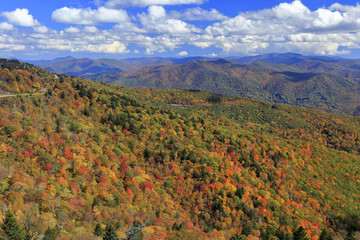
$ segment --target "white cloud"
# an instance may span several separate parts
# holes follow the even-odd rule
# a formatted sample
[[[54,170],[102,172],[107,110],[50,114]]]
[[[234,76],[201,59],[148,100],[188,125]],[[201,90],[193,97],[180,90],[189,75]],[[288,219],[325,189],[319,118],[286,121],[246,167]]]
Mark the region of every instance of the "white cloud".
[[[207,0],[108,0],[105,4],[106,7],[113,8],[119,8],[135,6],[138,7],[145,7],[153,5],[177,5],[192,4],[196,4],[198,5],[203,3]]]
[[[99,31],[99,29],[97,27],[93,26],[85,26],[84,28],[70,27],[64,29],[65,32],[68,33],[79,33],[83,32],[84,33],[95,33]]]
[[[63,30],[66,32],[69,33],[76,33],[80,32],[80,29],[75,27],[69,27]]]
[[[132,33],[146,33],[146,30],[142,29],[139,28],[135,23],[131,22],[123,22],[125,23],[117,24],[113,27],[118,32],[125,33],[123,32]]]
[[[325,28],[332,27],[336,26],[340,24],[344,21],[344,17],[342,16],[340,12],[337,11],[333,12],[329,10],[325,9],[319,9],[314,13],[318,15],[317,16],[314,21],[314,23],[313,21],[314,27]]]
[[[100,22],[111,22],[113,23],[126,22],[130,20],[128,15],[126,11],[121,9],[119,10],[113,9],[109,9],[104,7],[100,7],[95,10],[89,8],[83,9],[63,7],[64,8],[56,9],[52,14],[52,19],[55,21],[64,23],[77,24],[90,25],[94,25]]]
[[[225,16],[221,13],[215,9],[211,9],[210,11],[199,8],[201,7],[197,7],[195,8],[189,8],[184,11],[180,12],[176,11],[171,11],[170,13],[171,17],[176,18],[185,19],[183,20],[197,21],[206,20],[210,21],[219,20],[224,20],[229,18]]]
[[[155,19],[165,18],[166,16],[166,11],[162,6],[158,6],[154,5],[155,6],[150,6],[148,9],[148,16],[152,19],[157,20]]]
[[[240,34],[248,34],[255,35],[270,34],[293,33],[303,29],[310,28],[314,19],[313,15],[309,9],[301,3],[302,2],[297,0],[290,3],[282,3],[272,9],[268,9],[257,11],[241,13],[237,16],[223,21],[219,23],[216,23],[206,29],[209,33],[217,35]]]
[[[48,32],[48,28],[45,26],[36,26],[38,27],[34,27],[35,32],[41,33],[45,33]]]
[[[109,44],[91,45],[86,46],[84,49],[75,49],[72,51],[82,51],[100,53],[106,53],[117,54],[126,53],[130,52],[126,49],[126,46],[122,43],[117,41],[113,41],[115,42]]]
[[[12,30],[14,28],[13,25],[6,22],[2,22],[1,24],[0,22],[0,30]]]
[[[188,54],[188,52],[186,51],[181,51],[183,52],[179,52],[179,53],[175,55],[180,56],[187,56]]]
[[[80,52],[86,53],[87,52],[96,53],[119,54],[124,54],[130,52],[127,49],[127,44],[115,39],[119,37],[112,37],[108,36],[108,32],[104,31],[103,32],[98,29],[98,34],[94,34],[90,31],[93,31],[92,27],[88,26],[81,29],[75,28],[73,27],[69,28],[64,31],[50,31],[46,34],[33,34],[27,39],[28,45],[32,45],[34,49],[41,52],[48,51],[54,52],[57,51]],[[15,39],[18,41],[19,37]]]
[[[288,3],[282,3],[270,9],[248,12],[242,12],[231,18],[225,16],[215,9],[203,9],[199,7],[193,7],[179,11],[173,11],[167,12],[162,5],[194,3],[200,3],[205,1],[165,0],[153,0],[117,1],[107,1],[108,7],[110,3],[126,6],[147,6],[151,4],[160,3],[148,7],[145,11],[135,16],[128,16],[127,11],[100,7],[96,9],[84,8],[69,8],[65,7],[54,11],[51,17],[56,21],[72,24],[60,31],[54,30],[42,25],[30,15],[28,9],[17,9],[12,12],[2,12],[0,16],[4,18],[0,25],[0,49],[5,52],[18,51],[29,54],[60,51],[123,54],[129,53],[128,46],[137,49],[145,48],[145,54],[151,54],[172,51],[181,55],[186,53],[180,49],[187,44],[204,49],[211,47],[211,52],[216,48],[226,54],[252,54],[274,52],[297,52],[305,54],[327,54],[331,55],[342,54],[360,47],[360,4],[352,6],[334,4],[328,8],[324,7],[315,10],[311,10],[298,0]],[[211,24],[205,21],[200,24],[209,24],[199,28],[189,22],[198,20],[216,21]],[[100,26],[94,26],[105,22],[114,23]],[[27,26],[31,28],[15,28],[15,26]]]
[[[345,52],[338,49],[341,47],[357,48],[359,39],[354,39],[354,33],[360,32],[360,21],[357,19],[360,14],[360,5],[350,6],[346,6],[339,4],[334,4],[328,8],[320,8],[315,11],[309,9],[298,0],[288,3],[282,3],[272,8],[258,11],[240,13],[238,16],[221,21],[207,27],[205,31],[208,36],[212,36],[213,40],[204,41],[204,36],[194,40],[190,43],[199,47],[207,47],[212,45],[222,49],[226,52],[238,53],[242,54],[277,51],[282,52],[287,51],[291,51],[310,54],[342,54]],[[353,41],[353,45],[348,43]],[[316,38],[316,41],[310,40]]]
[[[84,31],[90,33],[94,33],[98,32],[98,29],[94,26],[86,26],[85,28],[84,26]]]
[[[302,18],[307,18],[310,13],[310,11],[305,5],[304,6],[300,0],[296,0],[291,3],[282,3],[270,10],[270,15],[276,16],[276,17],[280,19]]]
[[[296,0],[291,3],[282,3],[271,9],[241,13],[237,16],[212,25],[212,26],[207,27],[206,31],[211,34],[216,35],[243,34],[257,35],[272,34],[290,34],[304,32],[321,32],[325,31],[330,32],[347,32],[350,30],[360,31],[360,22],[358,19],[360,12],[360,6],[345,6],[338,4],[332,5],[329,9],[321,8],[312,12],[298,0]]]
[[[137,44],[146,48],[145,54],[151,55],[157,52],[158,53],[164,52],[168,49],[172,51],[180,45],[185,41],[179,38],[175,38],[167,36],[161,36],[153,37],[145,36],[141,36],[137,38]]]
[[[4,44],[0,43],[0,49],[3,51],[8,51],[6,52],[13,51],[18,51],[25,50],[26,48],[26,46],[25,45],[9,44]]]
[[[32,15],[29,14],[29,10],[25,8],[22,9],[18,8],[17,9],[11,12],[2,12],[1,15],[2,16],[6,18],[9,22],[15,25],[27,27],[31,27],[38,26],[39,24],[39,22],[35,19],[34,19]]]
[[[188,43],[197,47],[201,48],[205,48],[209,47],[213,45],[215,40],[214,36],[210,35],[193,35],[188,39]]]
[[[192,32],[200,32],[200,29],[192,25],[178,19],[170,18],[167,14],[165,10],[162,6],[150,6],[148,9],[148,13],[143,13],[138,15],[140,21],[145,29],[149,32],[161,33],[168,34],[179,35],[184,34],[188,34]]]
[[[0,50],[4,52],[19,51],[26,49],[26,45],[23,43],[18,43],[16,38],[12,37],[11,35],[5,34],[1,34],[0,37]]]

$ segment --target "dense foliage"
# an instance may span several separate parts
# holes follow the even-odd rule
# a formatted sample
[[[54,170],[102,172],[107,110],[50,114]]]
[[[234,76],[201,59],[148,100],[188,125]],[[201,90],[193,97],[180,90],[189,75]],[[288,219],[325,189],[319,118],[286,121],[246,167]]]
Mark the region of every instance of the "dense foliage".
[[[92,82],[61,74],[56,76],[39,68],[14,61],[2,60],[0,72],[1,89],[17,93],[36,93],[45,87],[44,95],[22,95],[0,99],[0,218],[4,220],[5,227],[12,212],[23,232],[35,238],[45,237],[49,239],[108,239],[112,237],[144,239],[275,239],[318,239],[325,228],[328,237],[345,232],[349,235],[359,230],[360,199],[359,140],[360,132],[359,117],[342,117],[318,111],[233,97],[227,97],[196,91],[133,89]],[[2,235],[6,237],[10,233],[3,227]]]

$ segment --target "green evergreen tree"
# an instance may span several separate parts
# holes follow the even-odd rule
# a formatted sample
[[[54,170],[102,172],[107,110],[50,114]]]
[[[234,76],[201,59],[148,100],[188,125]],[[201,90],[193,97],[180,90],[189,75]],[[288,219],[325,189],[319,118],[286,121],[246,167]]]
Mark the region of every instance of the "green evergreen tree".
[[[177,223],[175,221],[172,227],[172,231],[173,230],[177,231],[178,229],[179,228]]]
[[[309,239],[305,230],[301,225],[300,227],[296,229],[293,233],[293,240],[309,240]]]
[[[100,204],[98,199],[96,197],[93,199],[92,208],[93,210],[94,208],[94,207],[99,205]]]
[[[269,227],[265,230],[262,226],[260,229],[260,235],[261,233],[260,238],[263,240],[272,240],[274,239],[273,235],[274,237],[274,230],[270,227]]]
[[[3,224],[1,226],[9,240],[24,240],[25,238],[25,234],[23,230],[20,226],[12,212],[9,210],[7,210]]]
[[[185,230],[186,229],[186,225],[185,222],[182,222],[179,226],[179,230]]]
[[[319,240],[333,240],[333,237],[329,231],[325,228],[324,228],[321,233],[320,238],[319,236]]]
[[[230,240],[246,240],[247,239],[245,235],[241,235],[238,233],[237,233],[231,237]]]
[[[25,234],[25,238],[23,239],[27,240],[31,240],[33,238],[31,234],[27,233]]]
[[[243,226],[242,233],[243,235],[247,236],[251,234],[253,230],[252,226],[250,225],[252,224],[247,223]]]
[[[113,226],[114,225],[108,224],[107,223],[105,230],[103,238],[103,240],[117,240],[118,238],[118,237]]]
[[[242,187],[240,188],[238,188],[235,193],[235,196],[239,197],[241,199],[243,195],[245,192],[244,188]]]
[[[135,219],[133,223],[130,227],[129,230],[130,230],[128,236],[128,240],[143,240],[143,232],[142,234],[143,229],[142,228],[146,225],[142,225],[140,221],[136,219]],[[178,229],[176,230],[179,230],[180,225],[178,225]]]
[[[281,229],[277,229],[275,233],[275,236],[278,237],[279,240],[291,240],[291,235],[289,234],[284,233]]]
[[[102,236],[104,231],[99,223],[97,223],[94,230],[94,234],[97,236]]]
[[[43,240],[56,240],[56,233],[55,235],[56,230],[52,228],[48,227],[45,232],[44,235]]]
[[[150,151],[148,147],[145,147],[144,154],[144,158],[147,160],[152,156],[152,152]]]
[[[345,240],[356,240],[354,235],[354,231],[350,230],[349,229],[345,238]]]

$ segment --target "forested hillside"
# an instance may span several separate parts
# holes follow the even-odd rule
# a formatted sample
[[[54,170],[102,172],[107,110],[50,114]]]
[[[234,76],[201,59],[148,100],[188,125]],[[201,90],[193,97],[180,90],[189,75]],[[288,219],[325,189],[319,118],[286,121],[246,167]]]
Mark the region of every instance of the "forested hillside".
[[[32,65],[1,59],[0,87],[4,92],[19,93],[17,97],[0,98],[0,219],[4,219],[1,235],[9,238],[14,232],[11,223],[18,222],[17,239],[39,239],[45,235],[49,239],[107,239],[110,235],[130,239],[130,233],[136,233],[135,239],[292,239],[331,239],[335,236],[354,237],[355,232],[360,230],[360,169],[360,119],[356,117],[345,117],[314,110],[264,102],[237,97],[227,97],[199,91],[134,89],[89,81],[63,74],[55,75]],[[43,95],[33,95],[42,89],[46,89]],[[139,233],[133,229],[143,229]]]
[[[305,61],[291,65],[257,62],[250,64],[239,64],[223,59],[213,61],[194,61],[179,65],[173,65],[149,67],[127,72],[97,74],[90,77],[91,80],[106,82],[130,87],[145,88],[174,89],[188,89],[206,91],[218,94],[247,97],[253,99],[324,110],[331,113],[351,115],[359,115],[360,97],[359,70],[346,68],[333,64],[311,60]]]
[[[274,53],[261,55],[244,57],[230,57],[226,59],[214,59],[202,57],[168,58],[134,58],[118,60],[114,59],[99,59],[95,60],[86,58],[80,59],[69,57],[31,62],[50,71],[77,76],[100,82],[112,83],[124,86],[142,88],[179,89],[188,89],[206,91],[218,94],[246,97],[259,100],[323,110],[331,113],[356,116],[360,115],[360,61],[356,60],[319,56],[305,56],[293,53]]]

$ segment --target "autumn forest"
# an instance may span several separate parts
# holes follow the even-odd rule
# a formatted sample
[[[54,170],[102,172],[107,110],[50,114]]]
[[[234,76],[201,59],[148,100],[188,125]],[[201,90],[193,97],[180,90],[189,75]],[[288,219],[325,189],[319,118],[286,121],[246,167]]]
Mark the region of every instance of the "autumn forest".
[[[0,239],[149,239],[233,239],[356,239],[360,230],[360,117],[342,116],[317,110],[192,90],[130,88],[86,80],[68,75],[49,72],[33,65],[14,60],[0,59],[0,161]]]

